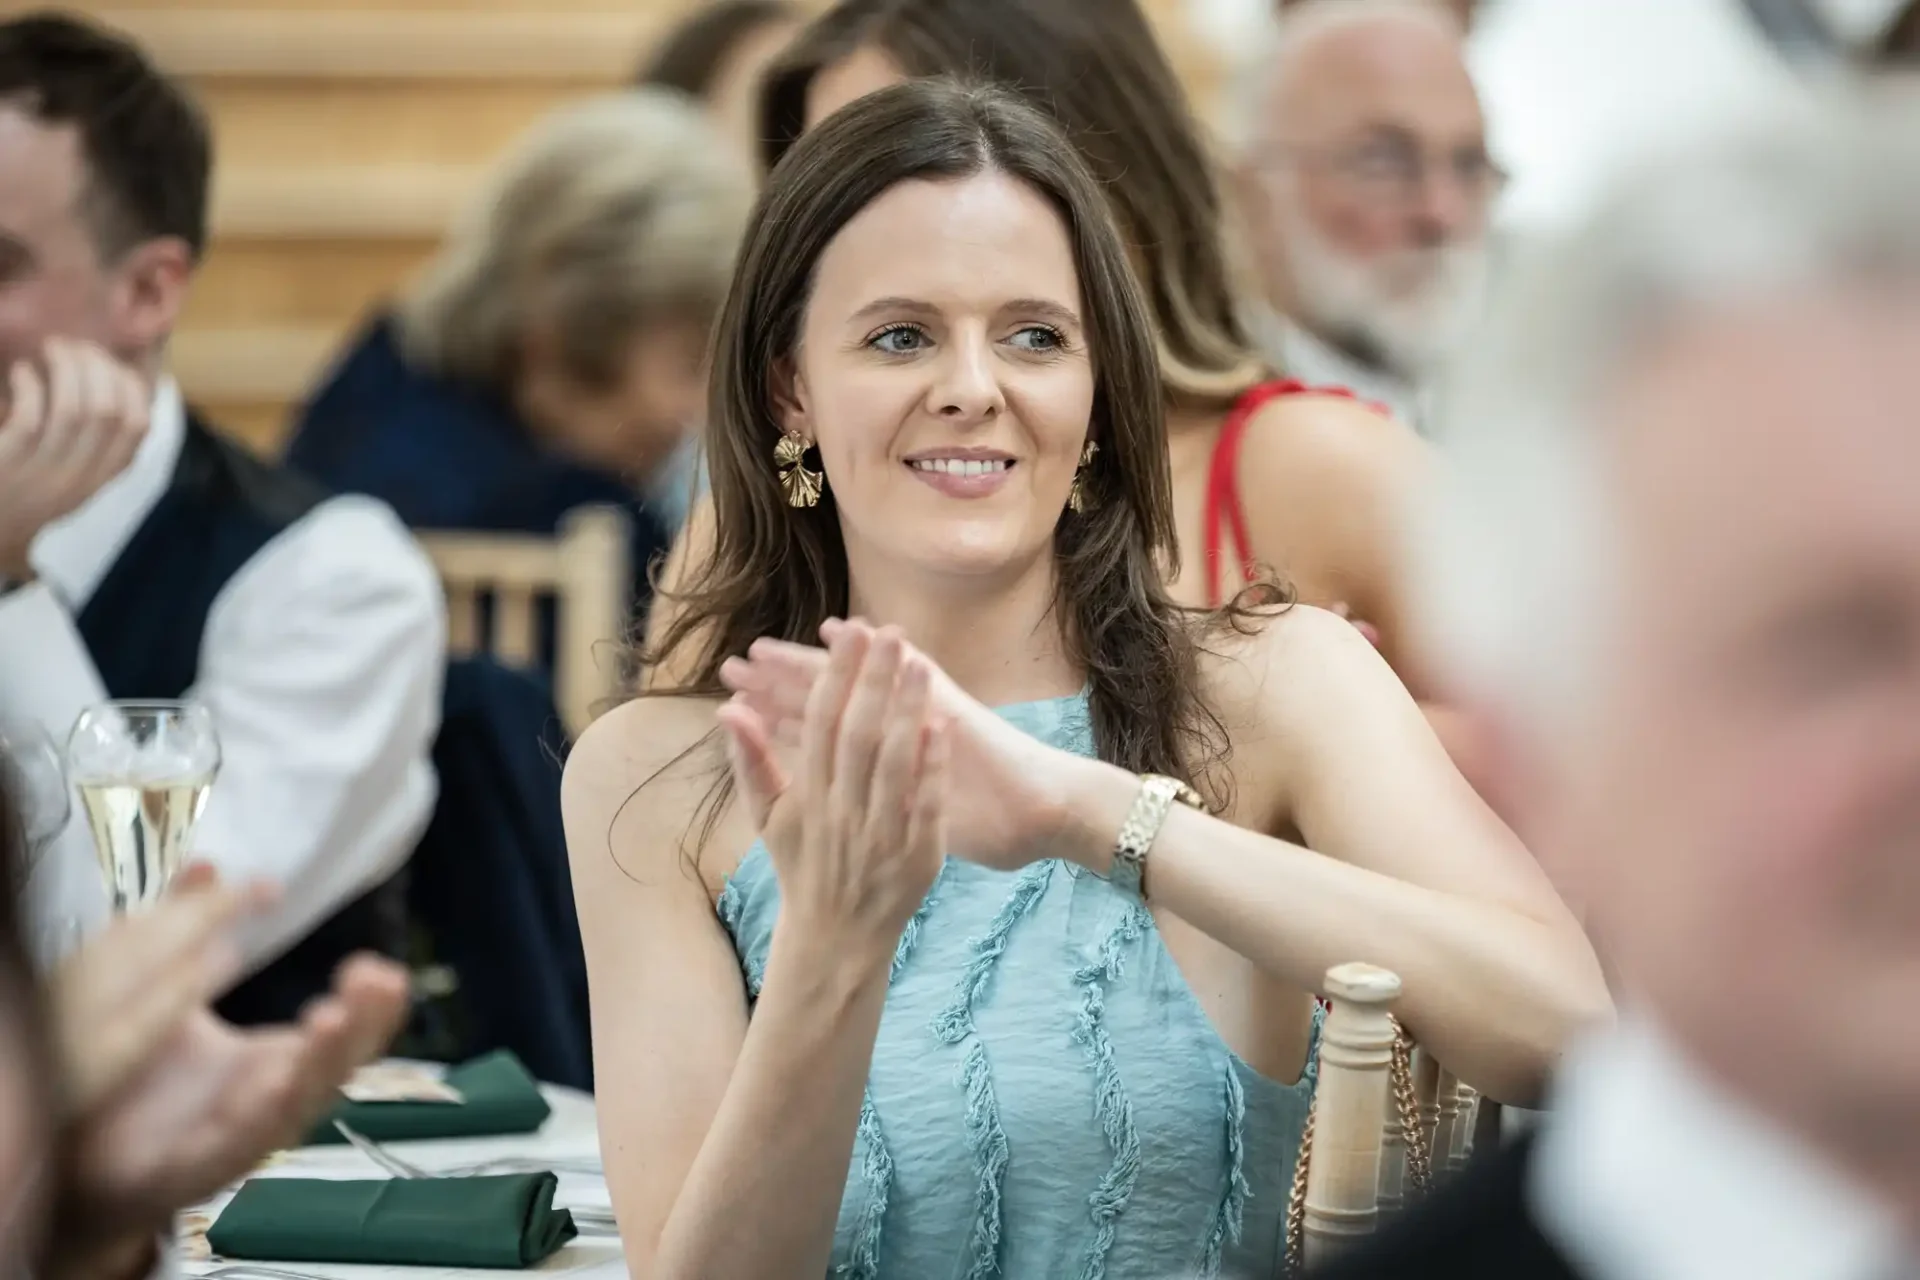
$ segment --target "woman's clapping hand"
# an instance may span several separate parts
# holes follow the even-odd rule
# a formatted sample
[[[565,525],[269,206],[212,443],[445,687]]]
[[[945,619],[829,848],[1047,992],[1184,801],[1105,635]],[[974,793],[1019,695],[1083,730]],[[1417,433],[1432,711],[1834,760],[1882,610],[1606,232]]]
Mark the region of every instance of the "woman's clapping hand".
[[[938,721],[943,739],[944,770],[955,801],[946,811],[946,853],[1002,869],[1022,866],[1047,854],[1052,828],[1060,819],[1071,768],[1084,762],[1029,737],[959,688],[936,664],[887,629],[877,631],[865,622],[832,620],[821,628],[826,649],[766,639],[754,642],[747,657],[728,660],[720,675],[735,695],[727,715],[749,716],[772,756],[806,755],[805,741],[818,699],[835,697],[831,676],[850,646],[899,646],[905,667],[926,672],[925,713]]]
[[[896,630],[860,630],[837,638],[791,713],[769,718],[764,702],[739,694],[719,711],[737,784],[766,845],[782,890],[782,924],[851,938],[889,958],[901,930],[924,898],[944,860],[949,744],[930,697],[931,664],[910,653]]]

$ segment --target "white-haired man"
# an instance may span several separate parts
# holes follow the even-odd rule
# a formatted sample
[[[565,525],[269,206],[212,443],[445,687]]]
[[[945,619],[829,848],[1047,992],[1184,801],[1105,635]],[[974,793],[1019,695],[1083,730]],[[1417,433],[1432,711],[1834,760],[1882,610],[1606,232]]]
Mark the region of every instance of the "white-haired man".
[[[1235,123],[1241,145],[1232,168],[1234,190],[1259,288],[1247,322],[1265,356],[1296,377],[1347,386],[1419,426],[1423,388],[1477,314],[1486,269],[1489,208],[1502,179],[1488,152],[1481,105],[1465,64],[1461,23],[1439,0],[1305,0],[1282,15],[1273,46],[1253,61]]]
[[[1540,1128],[1326,1274],[1328,1280],[1513,1276],[1594,1280],[1907,1280],[1920,1274],[1920,630],[1920,217],[1920,116],[1884,116],[1857,104],[1827,104],[1651,173],[1536,262],[1475,345],[1441,417],[1452,482],[1425,537],[1436,650],[1451,658],[1457,698],[1492,727],[1481,780],[1583,913],[1617,980],[1622,1022],[1571,1052]]]

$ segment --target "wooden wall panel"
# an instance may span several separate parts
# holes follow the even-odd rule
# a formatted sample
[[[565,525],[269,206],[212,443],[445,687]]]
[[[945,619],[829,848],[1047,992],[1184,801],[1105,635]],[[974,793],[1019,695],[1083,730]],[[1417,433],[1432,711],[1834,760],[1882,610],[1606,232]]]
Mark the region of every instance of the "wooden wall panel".
[[[257,167],[432,165],[487,165],[534,121],[555,107],[581,96],[617,88],[616,79],[584,79],[543,81],[477,80],[451,81],[359,80],[248,76],[215,78],[194,86],[217,126],[222,166],[236,174]]]
[[[288,435],[292,406],[278,402],[260,403],[224,400],[200,394],[193,397],[195,406],[215,428],[264,456],[276,457],[283,451]]]
[[[548,11],[529,4],[516,9],[430,10],[375,8],[198,8],[102,9],[98,16],[135,36],[159,61],[187,77],[259,76],[434,79],[438,78],[573,79],[617,81],[628,75],[635,55],[668,18],[658,10],[582,12]]]
[[[356,321],[366,308],[396,292],[435,248],[432,240],[246,240],[223,241],[210,255],[194,285],[186,316],[189,326],[228,329],[249,326],[313,328]]]
[[[285,403],[299,400],[330,363],[337,351],[338,335],[332,326],[292,327],[250,326],[228,330],[195,326],[177,333],[169,356],[183,387],[210,402],[241,403]]]
[[[403,9],[414,12],[469,14],[542,12],[567,14],[584,13],[640,15],[668,21],[692,9],[698,0],[401,0],[400,4],[392,0],[84,0],[64,7],[100,14],[170,12],[186,9],[211,11],[288,12],[300,13],[322,8],[335,12]],[[27,7],[27,0],[6,0],[0,10]]]

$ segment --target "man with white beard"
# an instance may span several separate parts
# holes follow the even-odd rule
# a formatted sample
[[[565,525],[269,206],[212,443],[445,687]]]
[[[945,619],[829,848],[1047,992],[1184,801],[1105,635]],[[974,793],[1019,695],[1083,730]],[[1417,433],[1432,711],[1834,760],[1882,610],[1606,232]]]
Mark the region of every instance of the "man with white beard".
[[[1750,119],[1735,139],[1680,152],[1602,197],[1592,214],[1532,247],[1449,379],[1439,430],[1448,465],[1411,537],[1427,648],[1456,715],[1479,729],[1478,783],[1576,906],[1611,968],[1620,1022],[1570,1045],[1535,1135],[1491,1156],[1322,1274],[1328,1280],[1913,1280],[1920,1275],[1920,577],[1920,429],[1920,114],[1878,112],[1856,93]]]
[[[1233,168],[1234,187],[1256,279],[1247,324],[1263,354],[1291,376],[1348,387],[1419,427],[1424,386],[1476,315],[1486,275],[1488,211],[1503,176],[1488,155],[1481,105],[1463,59],[1463,31],[1453,11],[1437,0],[1303,0],[1281,16],[1277,40],[1252,70],[1237,124],[1244,134]]]

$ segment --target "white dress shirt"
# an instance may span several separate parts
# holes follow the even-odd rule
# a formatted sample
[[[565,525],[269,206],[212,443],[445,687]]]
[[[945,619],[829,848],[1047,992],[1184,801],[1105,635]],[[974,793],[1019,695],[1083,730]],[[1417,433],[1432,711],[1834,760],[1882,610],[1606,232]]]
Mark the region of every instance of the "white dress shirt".
[[[1289,319],[1263,307],[1248,306],[1242,319],[1260,355],[1286,376],[1318,386],[1345,387],[1363,400],[1384,405],[1394,416],[1417,431],[1422,429],[1422,395],[1418,387],[1388,372],[1362,364]]]
[[[1584,1276],[1597,1280],[1903,1280],[1920,1275],[1920,1260],[1904,1252],[1895,1216],[1786,1133],[1713,1085],[1649,1022],[1624,1019],[1619,1027],[1578,1050],[1563,1068],[1549,1119],[1541,1126],[1530,1193],[1540,1228]]]
[[[437,790],[429,754],[439,721],[445,626],[441,589],[431,563],[387,506],[364,497],[343,496],[325,501],[266,545],[227,582],[212,604],[201,643],[198,680],[189,695],[211,710],[222,747],[222,767],[194,839],[194,851],[233,878],[266,878],[283,886],[281,904],[242,939],[253,969],[273,959],[338,909],[391,876],[404,864],[428,821]],[[150,431],[128,468],[72,515],[44,529],[30,550],[38,581],[0,598],[0,703],[13,714],[34,717],[61,744],[81,709],[107,696],[74,620],[170,484],[186,431],[179,389],[167,379],[157,391]],[[71,941],[66,921],[83,932],[105,916],[106,896],[86,825],[76,816],[36,869],[28,891],[28,913],[45,952],[51,939]]]

